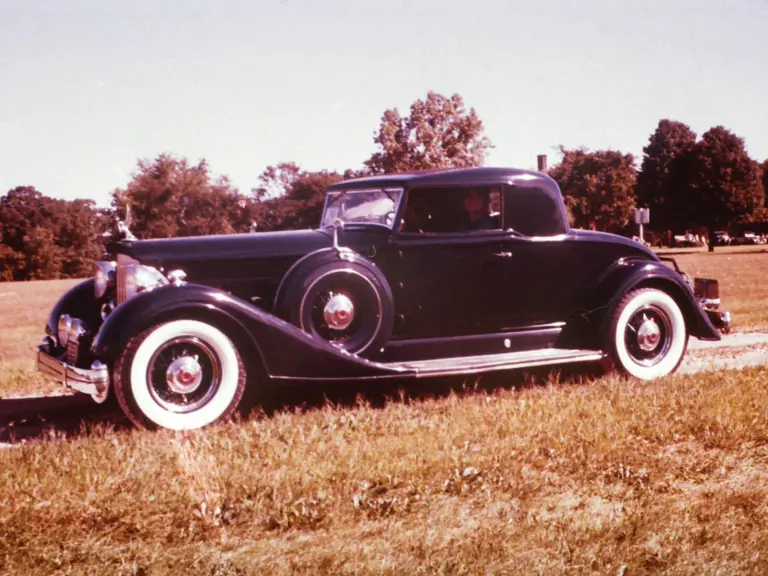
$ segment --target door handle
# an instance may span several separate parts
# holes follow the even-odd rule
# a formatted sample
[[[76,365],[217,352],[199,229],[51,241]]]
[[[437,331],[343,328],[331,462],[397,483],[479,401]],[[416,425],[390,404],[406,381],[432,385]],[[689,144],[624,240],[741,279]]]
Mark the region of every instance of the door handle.
[[[497,257],[504,258],[511,258],[512,256],[512,252],[510,251],[503,251],[501,252],[494,252],[493,255]]]

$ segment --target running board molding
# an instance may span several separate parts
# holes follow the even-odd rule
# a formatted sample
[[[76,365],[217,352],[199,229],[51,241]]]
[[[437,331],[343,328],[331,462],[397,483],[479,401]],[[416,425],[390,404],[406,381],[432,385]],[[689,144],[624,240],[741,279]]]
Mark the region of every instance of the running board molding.
[[[597,362],[606,357],[602,351],[571,349],[543,348],[535,350],[510,352],[498,354],[440,358],[416,361],[380,362],[372,362],[361,359],[371,370],[370,374],[356,376],[342,375],[306,377],[271,375],[270,379],[278,381],[319,381],[326,382],[349,381],[369,381],[399,378],[422,378],[465,375],[508,370],[586,362]]]
[[[429,360],[388,363],[381,365],[392,370],[408,373],[414,377],[429,377],[472,374],[501,370],[517,369],[582,362],[593,362],[602,360],[604,356],[603,352],[594,350],[587,350],[547,348],[537,350],[478,356],[445,358]]]

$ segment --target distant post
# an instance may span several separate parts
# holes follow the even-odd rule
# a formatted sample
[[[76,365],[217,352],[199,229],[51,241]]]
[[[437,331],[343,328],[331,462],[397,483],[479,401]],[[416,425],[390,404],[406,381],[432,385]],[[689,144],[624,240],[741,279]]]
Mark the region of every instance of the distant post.
[[[635,222],[639,227],[639,237],[641,242],[644,242],[644,224],[649,224],[649,208],[635,208]]]
[[[537,156],[537,168],[539,172],[546,173],[547,171],[547,155],[543,154]]]

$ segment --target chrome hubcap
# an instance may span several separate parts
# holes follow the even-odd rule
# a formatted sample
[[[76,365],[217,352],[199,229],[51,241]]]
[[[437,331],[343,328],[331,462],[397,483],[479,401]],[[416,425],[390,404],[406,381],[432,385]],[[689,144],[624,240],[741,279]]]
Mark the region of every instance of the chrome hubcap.
[[[323,308],[324,319],[327,325],[334,330],[344,330],[348,328],[354,319],[355,313],[354,305],[349,297],[344,294],[336,294],[329,299]]]
[[[658,324],[651,318],[646,318],[638,329],[637,336],[637,340],[639,348],[644,351],[649,352],[653,350],[658,346],[661,339],[661,330]]]
[[[166,382],[172,391],[181,394],[188,394],[195,391],[201,384],[203,376],[202,369],[197,359],[191,356],[181,356],[173,361],[168,367],[166,374]]]
[[[153,399],[166,410],[176,413],[188,413],[199,409],[214,398],[221,384],[222,366],[219,356],[211,346],[197,337],[183,335],[171,339],[161,345],[155,352],[150,360],[146,374],[149,391]]]
[[[665,310],[653,305],[647,305],[636,312],[629,320],[626,326],[624,335],[626,348],[633,361],[643,366],[649,367],[657,364],[665,358],[671,347],[674,337],[673,327],[670,319]]]

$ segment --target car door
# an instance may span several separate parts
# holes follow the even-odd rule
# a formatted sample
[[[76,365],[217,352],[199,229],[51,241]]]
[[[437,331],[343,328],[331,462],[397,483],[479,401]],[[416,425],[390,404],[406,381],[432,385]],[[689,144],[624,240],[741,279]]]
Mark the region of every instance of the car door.
[[[534,187],[505,186],[503,193],[503,226],[508,233],[493,246],[493,252],[506,254],[506,264],[498,268],[494,279],[497,321],[500,330],[526,329],[565,321],[569,307],[572,276],[567,272],[574,267],[579,267],[579,263],[573,261],[573,253],[569,251],[559,204],[548,194],[547,190]]]
[[[497,230],[423,236],[400,236],[395,247],[399,269],[398,288],[408,297],[402,299],[401,312],[404,331],[411,337],[422,338],[459,337],[498,331],[500,311],[492,295],[500,275],[510,275],[505,269],[511,262],[504,252],[503,231]]]
[[[563,259],[564,245],[562,241],[539,241],[535,239],[520,237],[507,237],[496,244],[492,252],[505,254],[505,264],[495,267],[492,281],[494,305],[493,310],[495,324],[500,332],[537,327],[564,321],[568,302],[568,279],[560,272],[569,266]]]

